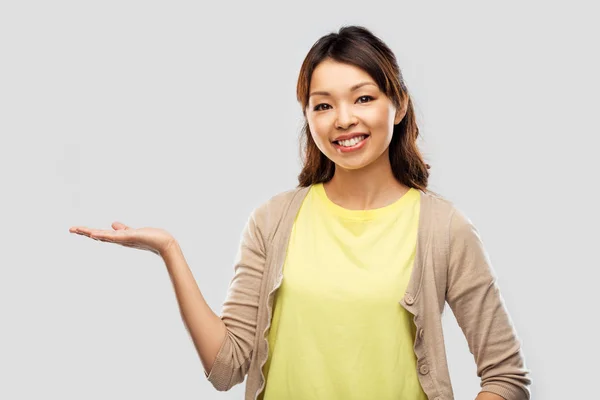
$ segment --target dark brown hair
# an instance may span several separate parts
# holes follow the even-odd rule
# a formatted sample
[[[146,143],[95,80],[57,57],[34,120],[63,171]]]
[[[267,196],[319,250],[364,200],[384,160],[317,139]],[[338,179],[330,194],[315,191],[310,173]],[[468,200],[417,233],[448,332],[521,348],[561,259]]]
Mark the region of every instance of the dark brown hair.
[[[356,66],[367,72],[374,80],[385,95],[390,98],[396,108],[406,105],[406,113],[402,121],[393,127],[393,136],[389,148],[389,154],[392,171],[396,179],[406,186],[423,190],[427,188],[430,166],[424,162],[416,142],[419,134],[412,102],[395,57],[390,48],[366,28],[359,26],[344,26],[336,33],[330,33],[317,40],[308,53],[301,67],[297,85],[297,98],[302,107],[302,111],[305,118],[301,134],[301,142],[303,168],[298,177],[299,187],[306,187],[316,183],[327,182],[333,177],[335,166],[318,148],[312,138],[306,117],[306,109],[309,99],[309,91],[312,74],[318,64],[327,59]]]

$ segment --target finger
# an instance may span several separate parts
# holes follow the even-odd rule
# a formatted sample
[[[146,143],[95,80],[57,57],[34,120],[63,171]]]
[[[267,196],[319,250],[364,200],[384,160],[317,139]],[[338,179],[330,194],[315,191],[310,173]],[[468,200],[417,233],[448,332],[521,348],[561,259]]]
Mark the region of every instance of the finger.
[[[123,241],[125,237],[124,233],[126,232],[122,230],[118,231],[103,230],[95,229],[90,231],[90,236],[91,238],[95,238],[103,240],[107,239],[112,240],[116,240],[121,239],[121,241]]]
[[[96,241],[99,241],[115,243],[120,243],[124,240],[127,238],[122,237],[117,233],[124,233],[124,230],[118,231],[112,231],[106,230],[94,229],[83,227],[78,226],[70,229],[71,232],[76,233],[83,236],[86,236]]]
[[[131,229],[130,227],[120,222],[116,221],[111,225],[113,229],[118,230],[124,230]]]
[[[89,233],[89,232],[91,229],[84,226],[74,226],[69,229],[69,231],[72,233],[79,233],[77,234],[85,233]]]
[[[94,229],[96,228],[81,227],[77,227],[74,233],[90,237],[94,233],[98,233],[103,232],[106,230]]]
[[[92,230],[88,228],[85,228],[79,227],[70,231],[73,233],[75,233],[82,236],[86,236],[89,237]]]

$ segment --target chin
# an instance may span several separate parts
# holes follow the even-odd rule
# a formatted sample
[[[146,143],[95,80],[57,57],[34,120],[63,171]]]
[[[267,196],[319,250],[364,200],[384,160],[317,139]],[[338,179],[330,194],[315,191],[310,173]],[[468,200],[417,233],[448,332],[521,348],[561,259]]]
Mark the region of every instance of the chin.
[[[335,165],[336,165],[336,168],[339,168],[350,171],[363,169],[364,168],[368,166],[372,163],[372,161],[358,160],[356,161],[358,162],[348,162],[348,160],[333,160]]]

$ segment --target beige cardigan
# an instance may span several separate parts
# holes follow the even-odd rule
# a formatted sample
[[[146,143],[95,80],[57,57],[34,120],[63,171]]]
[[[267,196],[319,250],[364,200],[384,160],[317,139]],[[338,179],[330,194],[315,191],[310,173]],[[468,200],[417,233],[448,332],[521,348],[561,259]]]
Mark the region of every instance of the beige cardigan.
[[[416,356],[419,381],[429,399],[440,400],[454,399],[445,353],[441,317],[445,302],[449,304],[466,338],[477,365],[477,374],[481,379],[481,391],[493,392],[509,400],[530,399],[530,377],[524,361],[520,343],[496,283],[496,277],[479,234],[471,221],[448,200],[430,191],[420,191],[421,202],[417,248],[412,274],[405,293],[398,293],[398,303],[413,315],[417,331],[414,347]],[[205,374],[216,390],[225,391],[242,382],[247,375],[245,400],[255,400],[264,389],[265,381],[262,370],[268,356],[267,336],[271,320],[274,294],[283,280],[282,270],[288,242],[295,217],[309,188],[297,188],[276,195],[253,211],[243,232],[234,272],[223,307],[221,317],[227,328],[227,334],[209,374]]]

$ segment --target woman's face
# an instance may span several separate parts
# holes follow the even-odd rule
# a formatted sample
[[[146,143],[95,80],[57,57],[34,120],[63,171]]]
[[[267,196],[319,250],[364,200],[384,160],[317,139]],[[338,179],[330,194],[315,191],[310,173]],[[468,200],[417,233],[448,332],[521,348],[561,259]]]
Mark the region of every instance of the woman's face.
[[[318,148],[339,167],[350,170],[362,168],[383,157],[388,157],[388,150],[393,132],[393,126],[401,121],[404,114],[397,111],[390,99],[381,91],[368,73],[355,66],[327,59],[318,64],[313,72],[309,92],[309,100],[306,111],[306,118],[313,138]]]

